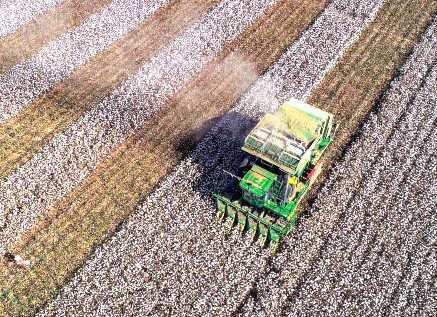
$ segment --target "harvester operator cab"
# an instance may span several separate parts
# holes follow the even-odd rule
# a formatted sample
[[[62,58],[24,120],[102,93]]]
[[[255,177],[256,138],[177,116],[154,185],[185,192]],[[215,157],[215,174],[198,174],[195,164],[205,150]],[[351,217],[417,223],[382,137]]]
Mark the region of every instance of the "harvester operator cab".
[[[282,105],[274,115],[267,113],[245,139],[242,149],[248,154],[241,163],[236,176],[227,187],[228,192],[235,192],[238,183],[238,192],[244,201],[253,206],[260,208],[266,207],[269,202],[274,202],[278,205],[284,205],[293,194],[301,177],[308,169],[312,162],[318,159],[322,152],[320,149],[324,149],[330,142],[333,137],[333,116],[324,111],[306,104],[296,99],[292,99]]]
[[[258,165],[253,165],[251,169],[246,173],[239,183],[240,188],[242,193],[242,197],[246,202],[259,208],[263,208],[268,201],[271,197],[273,185],[276,179],[276,175],[272,173]]]

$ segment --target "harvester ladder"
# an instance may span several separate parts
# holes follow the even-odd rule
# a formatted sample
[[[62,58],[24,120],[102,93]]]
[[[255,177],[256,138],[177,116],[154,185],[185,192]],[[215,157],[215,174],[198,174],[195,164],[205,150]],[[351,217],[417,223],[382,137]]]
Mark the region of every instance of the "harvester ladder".
[[[275,180],[273,185],[272,192],[272,196],[276,199],[280,196],[281,186],[282,188],[282,183],[278,181]]]

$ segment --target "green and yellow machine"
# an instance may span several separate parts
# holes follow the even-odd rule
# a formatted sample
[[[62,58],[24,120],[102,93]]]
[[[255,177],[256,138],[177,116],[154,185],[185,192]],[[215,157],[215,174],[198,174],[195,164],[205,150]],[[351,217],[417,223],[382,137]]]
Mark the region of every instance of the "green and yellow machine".
[[[322,156],[329,144],[333,141],[337,128],[332,114],[295,99],[291,99],[283,104],[274,114],[266,114],[245,139],[242,149],[247,153],[235,175],[227,172],[232,178],[229,184],[220,194],[216,191],[212,194],[217,198],[217,216],[221,222],[226,219],[229,229],[236,226],[242,231],[250,231],[251,239],[259,241],[262,247],[268,244],[274,253],[281,238],[289,233],[295,224],[297,206],[317,177],[322,167]]]

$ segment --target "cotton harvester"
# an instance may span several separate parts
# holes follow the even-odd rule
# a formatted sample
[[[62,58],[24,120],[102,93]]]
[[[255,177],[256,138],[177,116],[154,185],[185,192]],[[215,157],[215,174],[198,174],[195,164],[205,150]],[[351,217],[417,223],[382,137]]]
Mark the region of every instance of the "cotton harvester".
[[[311,106],[296,99],[292,99],[281,106],[275,114],[266,114],[245,139],[242,149],[247,154],[241,163],[236,175],[229,173],[232,177],[230,182],[220,195],[216,190],[213,194],[217,199],[217,216],[221,222],[225,219],[230,229],[236,226],[242,231],[249,231],[252,241],[257,239],[262,247],[269,243],[271,251],[275,252],[281,237],[288,234],[294,226],[296,218],[296,212],[298,205],[317,177],[322,167],[322,155],[334,138],[337,128],[332,114]]]

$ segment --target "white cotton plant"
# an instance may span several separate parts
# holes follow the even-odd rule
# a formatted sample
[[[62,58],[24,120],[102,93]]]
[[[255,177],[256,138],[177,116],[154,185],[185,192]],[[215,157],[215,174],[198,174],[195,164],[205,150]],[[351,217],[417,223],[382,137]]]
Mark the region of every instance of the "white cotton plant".
[[[257,1],[256,5],[250,1],[236,0],[226,0],[221,2],[186,31],[142,66],[139,71],[124,82],[113,92],[54,138],[28,161],[0,182],[0,200],[5,204],[5,209],[0,218],[6,225],[0,232],[0,243],[12,243],[20,238],[22,233],[44,215],[55,202],[62,198],[84,179],[96,167],[99,162],[137,130],[149,117],[155,113],[186,83],[192,78],[209,62],[218,55],[224,46],[238,36],[270,7],[274,4],[276,0],[267,0]]]
[[[223,227],[217,223],[211,192],[215,185],[224,185],[222,169],[233,170],[242,156],[240,148],[242,139],[259,117],[267,111],[274,111],[280,102],[293,96],[302,97],[317,86],[318,82],[353,40],[374,17],[382,2],[370,1],[365,4],[360,1],[349,1],[347,6],[341,6],[341,1],[335,1],[300,37],[284,54],[278,63],[270,68],[237,104],[199,143],[194,151],[169,175],[164,179],[157,190],[147,198],[144,204],[111,240],[100,246],[64,289],[63,295],[51,302],[39,316],[59,315],[72,313],[83,314],[95,313],[101,316],[111,313],[116,315],[122,308],[126,315],[144,314],[174,316],[223,316],[237,309],[242,300],[254,292],[253,284],[259,283],[265,278],[268,254],[260,251],[256,246],[247,246],[247,237],[231,234],[227,239],[223,239]],[[320,55],[308,54],[308,49],[314,45],[320,46]],[[303,82],[308,83],[308,88],[301,88]],[[360,14],[350,15],[354,8]],[[343,36],[336,35],[340,29]]]
[[[141,0],[114,0],[113,2],[93,14],[81,25],[65,33],[42,48],[38,53],[27,60],[16,65],[11,69],[0,75],[0,124],[5,122],[23,110],[34,100],[48,91],[56,84],[68,77],[77,69],[82,66],[94,56],[108,48],[111,44],[134,28],[168,2],[170,0],[153,0],[145,3]]]
[[[349,149],[345,157],[336,165],[328,183],[321,189],[312,212],[313,217],[304,223],[291,239],[288,248],[275,258],[273,265],[278,268],[287,264],[295,267],[295,273],[284,271],[280,274],[271,271],[258,287],[263,290],[258,297],[260,303],[272,314],[289,313],[301,314],[311,309],[318,309],[326,315],[333,315],[343,312],[348,315],[363,314],[365,308],[369,315],[381,315],[393,295],[393,312],[400,312],[406,305],[402,298],[396,302],[397,279],[403,274],[408,275],[407,259],[430,250],[430,244],[418,247],[410,243],[431,229],[433,203],[432,196],[437,187],[428,181],[436,177],[435,158],[435,130],[432,126],[436,116],[436,70],[433,65],[437,51],[437,25],[435,21],[423,35],[413,52],[381,101],[378,112],[373,113],[364,125],[360,136]],[[416,286],[411,292],[426,302],[426,294],[420,294],[422,288],[429,288],[433,265],[423,270],[423,286]],[[270,299],[281,293],[277,310],[270,304]],[[297,304],[284,310],[285,303],[291,299]],[[345,297],[346,292],[359,293],[359,297]],[[398,296],[406,296],[409,291],[404,287]],[[424,183],[420,195],[416,190],[419,183]],[[420,308],[411,302],[412,312]],[[300,285],[300,293],[295,293],[296,285]],[[400,249],[398,239],[405,242]],[[394,266],[393,259],[399,259]],[[280,285],[278,281],[288,281]]]

